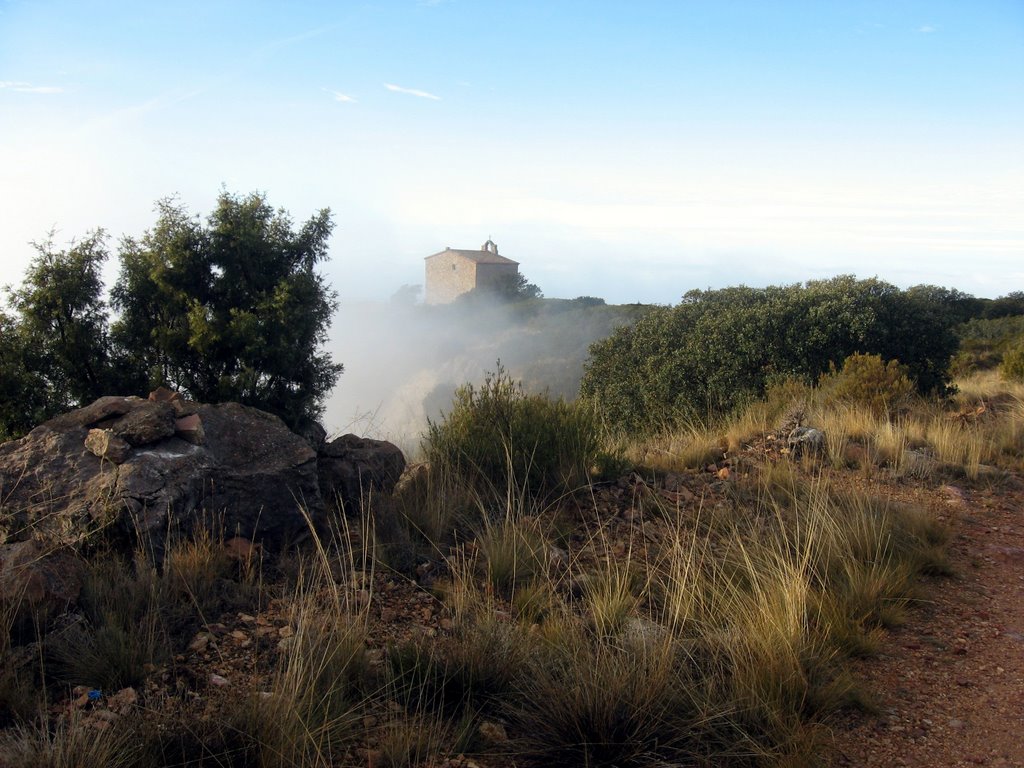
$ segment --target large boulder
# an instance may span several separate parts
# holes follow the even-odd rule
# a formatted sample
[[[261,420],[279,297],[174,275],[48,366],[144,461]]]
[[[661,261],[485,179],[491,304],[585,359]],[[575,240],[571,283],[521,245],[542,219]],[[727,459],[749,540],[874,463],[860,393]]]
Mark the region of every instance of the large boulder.
[[[276,539],[305,531],[309,522],[322,523],[323,507],[318,478],[317,454],[306,440],[291,432],[278,417],[235,403],[215,405],[109,396],[44,423],[23,438],[0,445],[0,544],[34,538],[53,546],[75,545],[99,528],[114,527],[141,537],[158,553],[169,529],[188,530],[199,524],[251,539]]]
[[[320,450],[318,466],[320,487],[325,499],[329,501],[340,500],[346,511],[358,511],[361,499],[371,494],[391,494],[404,470],[406,462],[401,450],[389,442],[370,439],[347,434],[325,444]]]

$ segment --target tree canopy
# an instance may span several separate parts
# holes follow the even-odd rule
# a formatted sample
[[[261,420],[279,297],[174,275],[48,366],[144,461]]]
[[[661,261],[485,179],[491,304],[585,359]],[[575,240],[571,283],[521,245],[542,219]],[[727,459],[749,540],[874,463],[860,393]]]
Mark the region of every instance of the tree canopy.
[[[223,191],[205,223],[172,197],[157,203],[157,223],[139,238],[124,237],[119,246],[120,274],[106,303],[101,268],[108,255],[107,236],[99,230],[61,252],[49,240],[39,245],[21,287],[7,290],[11,314],[0,313],[0,437],[15,437],[43,419],[104,394],[141,393],[162,384],[204,402],[238,401],[275,413],[293,427],[318,415],[342,368],[323,349],[337,297],[315,268],[327,257],[327,242],[333,227],[329,210],[321,210],[296,229],[286,211],[273,209],[259,192],[240,197]]]
[[[333,227],[328,209],[321,210],[295,231],[287,213],[274,210],[259,193],[239,197],[223,192],[205,226],[172,198],[158,203],[158,223],[139,239],[125,238],[120,249],[121,271],[111,300],[120,315],[112,330],[117,345],[133,354],[133,369],[144,371],[151,384],[164,383],[199,400],[211,402],[233,400],[274,412],[291,424],[320,415],[323,401],[342,369],[322,347],[337,300],[314,267],[327,256],[327,242]]]

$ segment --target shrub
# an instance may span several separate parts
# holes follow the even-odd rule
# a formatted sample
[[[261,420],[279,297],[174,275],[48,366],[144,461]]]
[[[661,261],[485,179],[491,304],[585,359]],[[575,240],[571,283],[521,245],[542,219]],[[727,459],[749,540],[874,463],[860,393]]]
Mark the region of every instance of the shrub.
[[[467,384],[457,391],[452,411],[439,422],[430,422],[424,444],[424,453],[433,471],[460,473],[477,487],[504,492],[511,489],[524,489],[536,495],[572,490],[585,483],[599,452],[599,433],[596,422],[588,410],[560,399],[555,400],[543,395],[526,395],[519,383],[513,381],[499,364],[497,372],[488,374],[480,388]]]
[[[822,379],[822,385],[833,399],[865,405],[876,414],[886,414],[894,405],[907,398],[915,388],[907,375],[907,369],[894,359],[884,363],[880,355],[855,353],[844,360],[841,369],[835,370]]]
[[[948,364],[958,342],[952,330],[953,315],[881,281],[842,276],[831,280],[759,289],[741,287],[687,293],[677,307],[657,309],[636,323],[591,346],[580,391],[584,398],[594,403],[613,428],[645,432],[682,421],[707,418],[709,414],[728,412],[764,394],[770,384],[791,375],[811,384],[857,350],[904,362],[910,378],[921,392],[944,391],[949,383]]]
[[[1004,379],[1014,381],[1020,381],[1024,382],[1024,338],[1021,338],[1004,356],[1000,367],[1000,371]]]

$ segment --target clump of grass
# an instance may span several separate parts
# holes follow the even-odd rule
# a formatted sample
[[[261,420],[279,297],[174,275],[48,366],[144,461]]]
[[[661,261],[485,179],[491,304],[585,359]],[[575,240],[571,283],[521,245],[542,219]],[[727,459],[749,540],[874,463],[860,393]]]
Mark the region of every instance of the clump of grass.
[[[454,718],[467,711],[476,712],[491,710],[511,691],[522,673],[527,653],[527,642],[517,625],[500,622],[489,616],[463,626],[452,636],[434,643],[421,639],[394,645],[388,651],[391,687],[396,698],[413,711],[441,711]]]
[[[127,686],[140,686],[145,679],[150,664],[157,664],[170,655],[170,642],[163,620],[164,605],[161,599],[160,580],[155,568],[140,555],[133,563],[113,555],[92,560],[87,572],[79,602],[85,618],[48,639],[47,645],[53,658],[51,670],[59,682],[114,690]]]
[[[706,734],[709,715],[696,698],[691,664],[671,640],[625,647],[594,636],[582,622],[564,614],[556,633],[548,633],[546,642],[530,658],[518,692],[505,712],[519,736],[513,745],[516,750],[544,764],[604,766],[649,765],[660,760],[689,762],[699,753],[701,740]]]
[[[690,420],[672,428],[661,431],[639,443],[630,443],[618,449],[631,463],[657,471],[668,472],[681,471],[690,468],[700,468],[721,459],[726,449],[726,443],[719,431],[698,421]]]
[[[375,684],[366,653],[366,605],[359,605],[353,596],[354,586],[365,582],[360,575],[368,570],[370,552],[344,546],[350,537],[339,529],[327,543],[314,533],[312,552],[300,559],[292,600],[292,622],[295,632],[274,674],[269,692],[252,701],[240,728],[256,745],[260,768],[282,768],[293,765],[326,767],[334,764],[352,743],[360,721],[363,703]],[[373,540],[366,521],[361,538]]]
[[[547,571],[549,544],[536,518],[527,518],[507,516],[502,521],[492,522],[485,516],[483,530],[474,541],[481,557],[478,561],[486,579],[491,587],[507,597],[535,581]]]
[[[111,768],[126,768],[143,765],[142,748],[132,728],[124,726],[102,729],[85,722],[78,712],[67,716],[53,719],[43,718],[34,724],[21,724],[0,732],[0,764],[12,768],[78,768],[82,766],[103,766]]]
[[[489,373],[479,388],[467,385],[457,390],[452,410],[439,422],[430,422],[423,445],[423,452],[433,471],[453,471],[468,480],[475,487],[504,489],[518,484],[527,488],[531,495],[558,495],[573,491],[589,482],[589,475],[600,454],[600,435],[598,423],[593,413],[584,406],[541,395],[529,395],[499,366],[495,373]]]
[[[591,573],[589,578],[583,584],[582,609],[589,625],[596,636],[600,638],[614,638],[620,634],[631,617],[635,616],[639,602],[633,591],[633,578],[629,561],[622,565],[610,559],[606,559],[596,573]]]

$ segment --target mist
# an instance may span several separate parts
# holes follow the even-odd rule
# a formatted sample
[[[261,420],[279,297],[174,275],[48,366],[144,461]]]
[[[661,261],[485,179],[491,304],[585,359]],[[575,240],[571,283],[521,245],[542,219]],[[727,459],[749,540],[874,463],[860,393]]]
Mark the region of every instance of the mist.
[[[328,349],[345,370],[328,399],[323,421],[329,435],[352,433],[393,442],[409,455],[415,454],[429,419],[436,420],[450,409],[455,390],[468,382],[477,385],[500,364],[529,393],[543,393],[572,400],[576,395],[590,344],[610,334],[615,327],[635,320],[645,309],[639,305],[610,306],[598,299],[584,298],[571,300],[545,299],[509,304],[483,299],[429,306],[393,300],[387,302],[343,301],[335,320]]]

